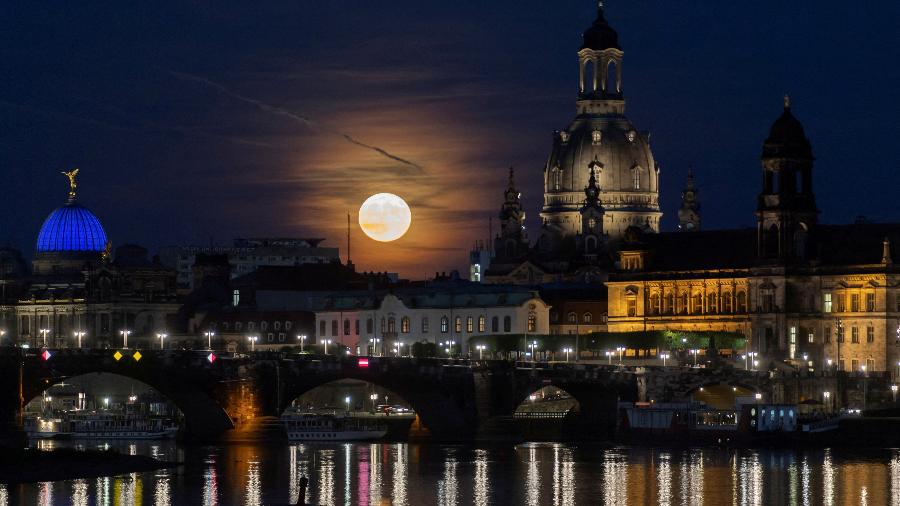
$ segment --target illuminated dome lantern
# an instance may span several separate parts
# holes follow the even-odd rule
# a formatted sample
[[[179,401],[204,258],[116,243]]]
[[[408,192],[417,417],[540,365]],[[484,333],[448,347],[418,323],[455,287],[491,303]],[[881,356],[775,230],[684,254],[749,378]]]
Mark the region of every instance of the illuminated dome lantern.
[[[107,236],[98,218],[89,210],[76,202],[76,183],[75,178],[79,169],[62,173],[69,178],[70,189],[68,201],[62,206],[56,209],[45,219],[37,238],[34,266],[36,272],[51,270],[58,270],[62,267],[81,267],[85,261],[99,260],[102,253],[106,250],[108,241]]]

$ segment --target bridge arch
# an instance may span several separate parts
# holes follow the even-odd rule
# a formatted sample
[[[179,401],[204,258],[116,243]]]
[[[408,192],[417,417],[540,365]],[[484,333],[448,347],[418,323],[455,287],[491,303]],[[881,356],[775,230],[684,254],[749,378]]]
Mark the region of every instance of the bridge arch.
[[[123,376],[140,382],[150,387],[166,398],[182,412],[184,433],[193,440],[210,441],[217,439],[225,432],[236,427],[228,411],[229,403],[235,405],[233,389],[221,388],[218,375],[202,370],[204,358],[190,354],[142,354],[139,361],[133,358],[133,351],[117,360],[113,356],[115,349],[95,352],[51,352],[51,359],[45,360],[38,356],[26,356],[24,361],[21,388],[22,398],[27,402],[42,394],[47,388],[68,379],[95,373],[109,376],[111,381]],[[233,411],[240,416],[240,410]]]
[[[474,399],[466,393],[472,392],[472,375],[461,367],[458,375],[435,361],[426,360],[401,362],[391,359],[368,358],[370,366],[362,367],[352,362],[292,362],[280,372],[281,377],[279,401],[277,410],[280,414],[296,399],[318,387],[337,381],[349,379],[366,382],[393,393],[406,401],[416,413],[421,424],[433,438],[441,440],[458,440],[471,438],[477,430],[477,419]]]

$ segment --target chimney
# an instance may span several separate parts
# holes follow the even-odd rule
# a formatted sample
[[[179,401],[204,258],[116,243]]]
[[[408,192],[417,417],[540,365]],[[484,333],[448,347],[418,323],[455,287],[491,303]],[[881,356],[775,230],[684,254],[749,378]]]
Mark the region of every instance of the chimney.
[[[883,256],[881,262],[884,265],[891,265],[892,263],[891,251],[890,246],[890,242],[889,238],[885,237],[883,244]]]

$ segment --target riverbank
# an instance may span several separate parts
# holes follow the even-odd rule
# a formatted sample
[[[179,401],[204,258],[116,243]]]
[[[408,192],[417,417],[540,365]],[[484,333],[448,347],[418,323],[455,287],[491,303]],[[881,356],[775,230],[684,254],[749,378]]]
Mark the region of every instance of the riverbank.
[[[125,455],[112,450],[101,451],[65,449],[49,450],[25,449],[7,449],[0,450],[0,483],[10,484],[92,478],[176,467],[181,464],[175,462],[163,461],[141,455]]]

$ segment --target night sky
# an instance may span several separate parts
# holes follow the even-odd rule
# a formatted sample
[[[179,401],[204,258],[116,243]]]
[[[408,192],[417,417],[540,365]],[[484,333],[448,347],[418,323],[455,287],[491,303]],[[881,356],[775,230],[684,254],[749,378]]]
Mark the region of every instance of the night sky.
[[[533,240],[537,232],[543,165],[550,151],[552,130],[565,127],[574,115],[580,34],[596,17],[593,1],[310,1],[253,2],[241,1],[36,2],[14,1],[0,6],[0,177],[0,240],[31,255],[41,221],[66,198],[67,185],[59,171],[80,166],[79,201],[97,213],[115,245],[136,241],[153,249],[170,244],[227,243],[235,236],[318,236],[345,252],[346,211],[354,214],[367,195],[384,191],[400,194],[413,208],[413,225],[406,237],[392,244],[375,243],[353,226],[353,258],[360,268],[392,271],[417,278],[436,271],[463,267],[473,241],[486,238],[488,218],[499,211],[508,165],[517,167]],[[688,165],[694,165],[706,229],[753,225],[762,142],[789,92],[795,115],[804,123],[816,156],[814,183],[824,223],[847,222],[862,214],[876,221],[898,221],[896,170],[900,170],[900,44],[897,40],[898,1],[607,1],[607,15],[625,51],[623,83],[628,115],[638,129],[652,132],[651,146],[660,165],[665,229],[672,230]]]

